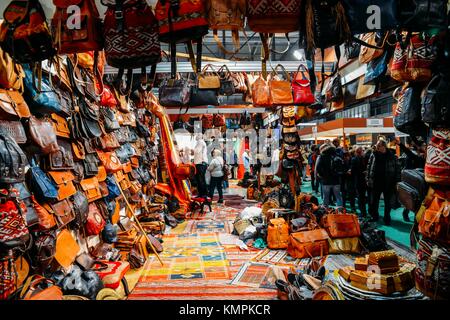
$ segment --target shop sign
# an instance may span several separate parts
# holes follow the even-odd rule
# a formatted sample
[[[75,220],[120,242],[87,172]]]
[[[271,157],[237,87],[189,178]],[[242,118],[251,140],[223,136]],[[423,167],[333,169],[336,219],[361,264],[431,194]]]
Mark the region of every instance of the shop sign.
[[[383,121],[383,119],[367,119],[366,126],[369,127],[382,127],[384,126]]]
[[[356,137],[356,144],[362,144],[364,145],[373,143],[372,142],[372,134],[370,133],[366,133],[368,134],[357,134]]]

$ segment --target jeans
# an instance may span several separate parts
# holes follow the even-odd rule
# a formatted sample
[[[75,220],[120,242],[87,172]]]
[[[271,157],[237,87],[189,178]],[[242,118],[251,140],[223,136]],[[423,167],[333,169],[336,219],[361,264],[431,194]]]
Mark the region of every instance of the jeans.
[[[356,192],[358,200],[358,205],[361,215],[362,216],[366,216],[367,211],[366,208],[367,199],[366,194],[367,189],[365,185],[363,184],[358,184],[357,187]]]
[[[227,180],[223,180],[223,187],[224,189],[228,189],[229,187],[229,181]]]
[[[219,201],[223,200],[223,188],[222,190],[223,182],[223,177],[211,177],[211,179],[209,187],[209,195],[212,199],[213,198],[215,189],[217,188],[219,195]]]
[[[204,164],[196,164],[196,172],[195,179],[199,196],[206,196],[208,192],[207,191],[205,176],[207,168],[207,165],[203,163]]]
[[[373,219],[379,219],[379,211],[378,213],[380,199],[382,192],[384,197],[384,221],[390,221],[391,217],[390,218],[391,204],[391,199],[395,191],[394,187],[387,186],[384,188],[373,188],[371,192],[371,200],[369,208],[369,212]]]
[[[331,194],[335,196],[338,208],[343,206],[343,202],[341,192],[341,186],[339,185],[324,185],[322,186],[323,194],[323,203],[325,206],[329,206]]]

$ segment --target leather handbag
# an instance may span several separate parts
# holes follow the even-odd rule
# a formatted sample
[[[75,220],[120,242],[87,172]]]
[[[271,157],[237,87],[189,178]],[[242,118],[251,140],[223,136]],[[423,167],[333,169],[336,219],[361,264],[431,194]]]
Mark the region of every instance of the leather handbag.
[[[29,124],[29,129],[30,135],[35,144],[39,146],[43,154],[48,154],[56,152],[59,150],[59,146],[57,142],[57,136],[51,121],[47,119],[39,119],[34,116],[30,116],[28,124]]]
[[[423,121],[432,128],[443,128],[448,127],[448,123],[450,123],[450,94],[449,96],[450,88],[450,83],[447,78],[440,74],[436,74],[422,93],[422,101],[421,116]]]
[[[57,224],[56,220],[54,215],[50,213],[42,206],[37,202],[34,196],[35,195],[31,195],[32,205],[38,217],[38,220],[39,230],[48,230],[54,228]]]
[[[422,216],[418,220],[418,230],[423,236],[432,240],[447,244],[450,244],[449,236],[450,232],[450,203],[447,197],[449,192],[443,192],[433,189],[433,191],[429,197],[433,200],[425,202],[426,209]]]
[[[23,90],[23,82],[24,72],[21,64],[15,62],[7,52],[0,48],[0,88],[11,89],[21,91]]]
[[[53,281],[42,276],[37,274],[35,274],[28,278],[25,282],[20,292],[19,298],[22,300],[63,300],[63,293],[60,287],[56,285]]]
[[[41,61],[48,59],[55,55],[56,51],[54,47],[50,31],[47,24],[45,14],[39,1],[16,1],[10,1],[3,14],[4,21],[1,25],[0,30],[0,42],[4,51],[8,52],[15,60],[21,63],[29,63]]]
[[[419,34],[412,35],[409,33],[402,35],[402,39],[397,44],[395,50],[390,72],[392,78],[398,81],[409,82],[419,82],[430,81],[432,77],[432,73],[431,69],[437,57],[436,52],[436,37],[434,36],[424,39],[423,40]]]
[[[360,254],[361,250],[360,246],[359,239],[358,237],[352,237],[348,238],[328,239],[329,247],[329,254]]]
[[[450,274],[450,253],[447,246],[441,245],[429,239],[420,240],[418,249],[416,253],[417,261],[417,266],[415,270],[415,278],[416,288],[430,298],[437,300],[437,299],[448,300],[450,296],[450,285],[448,281]]]
[[[358,217],[354,214],[340,213],[331,214],[329,213],[322,217],[321,221],[321,225],[326,229],[332,239],[339,238],[360,237],[361,233]]]
[[[329,237],[325,229],[316,229],[314,230],[306,231],[295,233],[290,234],[288,247],[287,248],[287,253],[293,258],[310,258],[318,256],[322,257],[328,254],[328,241]]]
[[[30,234],[25,221],[23,212],[25,208],[21,208],[17,199],[19,198],[18,191],[14,189],[10,191],[4,189],[0,189],[0,250],[4,252],[10,249],[26,245],[30,239]]]
[[[100,111],[103,117],[102,122],[103,120],[103,125],[106,131],[108,132],[112,132],[116,130],[120,129],[120,125],[116,118],[115,113],[111,110],[113,109],[106,107],[104,107],[100,109]]]
[[[48,204],[49,203],[43,204],[44,208],[55,216],[59,230],[66,226],[70,223],[75,219],[75,215],[72,209],[72,205],[68,199],[65,199],[56,203]]]
[[[332,76],[329,80],[326,91],[326,101],[329,102],[337,102],[342,101],[344,97],[342,85],[341,81],[341,77],[339,73],[335,74],[337,75]]]
[[[30,111],[27,104],[22,96],[21,92],[4,89],[0,89],[0,119],[5,120],[15,120],[19,118],[28,118],[30,115]]]
[[[112,134],[106,134],[98,138],[97,139],[97,144],[100,149],[106,151],[110,151],[118,148],[121,146],[116,137],[116,135]]]
[[[89,203],[87,198],[83,192],[79,191],[77,191],[72,197],[73,210],[75,214],[75,218],[73,222],[72,220],[71,226],[75,227],[75,229],[79,229],[83,227],[85,224],[87,220],[88,211]]]
[[[76,240],[72,235],[70,231],[66,229],[62,229],[57,236],[56,245],[56,250],[54,258],[62,267],[66,269],[70,267],[74,262],[77,256],[80,249],[79,245],[77,244]]]
[[[192,106],[209,106],[207,105],[218,106],[219,104],[218,95],[218,91],[215,89],[201,89],[196,85],[192,85],[191,88],[191,93],[189,105]]]
[[[267,239],[268,247],[271,249],[286,249],[288,245],[289,239],[289,226],[283,218],[277,218],[275,219],[271,219],[268,228]]]
[[[448,160],[450,152],[450,130],[446,129],[440,130],[433,130],[433,134],[430,142],[427,147],[427,154],[425,168],[425,179],[428,183],[446,186],[450,185],[450,165]]]
[[[388,62],[389,52],[385,51],[382,56],[379,57],[369,62],[367,66],[367,70],[364,79],[364,83],[365,85],[372,84],[376,84],[377,80],[378,80],[386,74],[388,67]]]
[[[89,236],[95,235],[99,235],[103,229],[105,225],[105,222],[96,204],[94,203],[90,203],[89,206],[89,212],[87,218],[87,220],[85,225],[86,235]]]
[[[100,190],[99,183],[98,179],[95,177],[91,177],[93,178],[88,178],[81,181],[80,185],[85,194],[88,199],[89,202],[92,202],[101,198],[102,198],[102,195]]]
[[[215,114],[213,119],[214,127],[218,128],[220,127],[224,127],[226,125],[225,120],[225,116],[221,114]]]
[[[385,30],[389,30],[397,28],[399,23],[398,18],[398,0],[344,0],[343,3],[348,21],[352,34],[359,34],[376,31]],[[376,6],[380,15],[376,17],[378,18],[380,23],[378,24],[373,23],[369,24],[369,19],[372,15],[372,11],[368,11],[372,6]]]
[[[16,142],[9,134],[5,134],[4,132],[0,132],[0,183],[4,183],[8,184],[11,183],[23,182],[25,179],[25,169],[28,164],[28,161],[24,153],[20,147]]]
[[[309,72],[307,68],[304,64],[300,64],[295,75],[291,84],[293,92],[293,103],[296,105],[309,105],[314,103],[315,99],[311,89],[309,76]]]
[[[85,177],[92,177],[97,175],[98,173],[98,167],[99,161],[98,157],[96,153],[90,153],[85,155],[85,159],[83,161],[84,173]]]
[[[74,159],[80,161],[80,160],[84,160],[86,156],[85,148],[82,142],[78,141],[72,141],[72,147]]]
[[[426,131],[425,125],[423,123],[421,117],[421,107],[420,102],[421,86],[419,85],[410,84],[398,88],[394,91],[393,95],[397,102],[394,114],[394,125],[396,129],[402,132],[416,136],[421,135]]]
[[[117,156],[115,152],[104,152],[98,151],[97,153],[102,164],[106,169],[107,173],[113,173],[122,170],[122,164]]]
[[[103,92],[101,95],[100,101],[100,105],[103,107],[110,108],[116,108],[118,104],[118,102],[116,98],[114,93],[113,93],[111,88],[108,84],[104,84],[103,87]]]
[[[219,94],[222,95],[229,96],[233,95],[236,91],[236,86],[239,86],[239,82],[235,83],[234,78],[233,78],[231,73],[226,65],[223,65],[217,72],[220,76],[220,83]]]
[[[58,192],[58,201],[60,201],[68,198],[72,196],[76,193],[76,189],[72,181],[76,178],[75,177],[72,172],[68,171],[49,171],[48,174],[50,175],[57,186]]]
[[[272,97],[270,91],[270,87],[267,81],[263,79],[261,75],[253,82],[252,87],[252,97],[254,106],[262,106],[267,107],[272,106]]]
[[[61,139],[57,139],[59,150],[53,152],[47,155],[44,162],[45,166],[48,170],[57,171],[63,171],[72,170],[74,166],[74,162],[73,157],[71,143]]]
[[[24,128],[21,122],[19,121],[10,121],[0,120],[0,133],[9,135],[17,144],[25,144],[27,141],[27,136]]]
[[[272,33],[286,33],[298,31],[299,27],[299,20],[301,4],[301,0],[290,0],[286,1],[280,0],[258,0],[248,2],[247,13],[248,24],[250,29],[255,32]]]
[[[38,200],[43,202],[50,201],[56,201],[58,198],[58,191],[56,186],[52,180],[44,173],[40,167],[36,165],[34,159],[32,159],[30,168],[28,172],[28,183],[30,188]]]
[[[269,83],[271,98],[273,105],[293,105],[293,99],[290,76],[282,65],[278,64],[273,71],[270,78]],[[284,73],[286,80],[278,80],[274,79],[277,74],[278,68],[281,68]]]
[[[56,10],[52,19],[52,27],[56,45],[59,54],[69,54],[81,52],[94,51],[102,50],[103,44],[101,33],[102,29],[102,23],[94,0],[53,0]],[[68,7],[77,6],[78,10],[78,16],[80,20],[79,24],[76,29],[69,27],[68,20],[71,15]]]
[[[47,74],[43,73],[40,83],[38,83],[33,71],[29,66],[25,65],[24,68],[25,75],[24,82],[24,97],[32,113],[45,115],[46,114],[57,113],[62,115],[66,115],[61,107],[61,104],[58,96],[50,85],[49,78]]]
[[[51,117],[51,122],[53,126],[56,136],[63,138],[70,138],[70,132],[71,134],[66,118],[60,116],[52,112]]]
[[[361,46],[359,57],[359,62],[362,64],[367,63],[380,57],[383,55],[384,51],[383,47],[387,38],[387,34],[382,32],[370,32],[364,34],[360,36],[360,40],[372,47],[366,46]]]
[[[399,16],[400,24],[404,29],[415,32],[426,31],[435,28],[441,30],[446,29],[448,21],[447,12],[447,1],[443,0],[401,0],[399,4]]]
[[[417,190],[415,188],[404,182],[399,182],[397,185],[397,193],[399,202],[403,205],[404,208],[413,212],[416,212],[420,207],[421,201],[422,201]]]
[[[216,72],[211,64],[207,64],[203,69],[201,73],[198,76],[198,88],[201,89],[219,90],[221,85],[220,82],[220,78],[217,72]],[[211,74],[208,73],[208,69],[212,70]]]

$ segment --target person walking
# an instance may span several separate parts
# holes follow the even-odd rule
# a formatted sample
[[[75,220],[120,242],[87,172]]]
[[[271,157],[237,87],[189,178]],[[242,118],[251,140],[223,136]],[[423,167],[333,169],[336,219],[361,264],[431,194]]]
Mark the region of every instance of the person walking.
[[[360,211],[361,216],[364,217],[367,215],[367,211],[366,207],[367,199],[366,195],[367,191],[366,178],[366,172],[367,168],[366,163],[364,157],[364,153],[363,148],[360,146],[356,148],[355,153],[351,160],[351,178],[353,182],[355,189],[355,194],[357,198],[358,202],[358,206]]]
[[[213,153],[213,158],[210,163],[207,169],[210,173],[211,177],[209,188],[209,197],[213,198],[216,187],[218,192],[219,196],[218,203],[223,203],[223,184],[224,172],[223,174],[224,161],[222,156],[222,152],[218,149],[214,149],[212,153]]]
[[[341,185],[340,176],[342,168],[338,168],[344,164],[339,164],[339,159],[342,161],[336,154],[336,148],[332,144],[326,143],[320,146],[320,155],[317,161],[316,166],[316,174],[318,178],[320,178],[322,184],[323,202],[324,206],[329,206],[331,201],[331,194],[333,194],[335,198],[338,207],[342,207],[343,203],[341,191]]]
[[[385,225],[390,225],[391,221],[391,201],[395,191],[396,182],[400,181],[400,170],[398,166],[397,157],[392,151],[387,148],[387,143],[383,140],[379,140],[376,145],[376,148],[370,157],[368,167],[367,186],[371,188],[371,197],[370,201],[369,212],[372,217],[371,222],[379,221],[379,212],[378,212],[381,193],[384,197],[384,221]]]
[[[195,179],[197,187],[198,192],[198,196],[202,197],[207,196],[208,192],[207,191],[207,186],[205,177],[206,171],[208,164],[207,147],[202,135],[203,134],[199,134],[196,138],[196,144],[193,151],[194,155],[194,163],[196,167],[196,172]]]
[[[319,155],[319,149],[317,145],[312,145],[311,148],[311,153],[308,158],[308,164],[310,168],[311,183],[311,187],[313,192],[318,193],[318,180],[317,182],[316,177],[315,168],[317,159]]]
[[[354,213],[356,211],[355,206],[355,192],[353,182],[351,178],[351,156],[349,150],[343,150],[343,158],[344,168],[343,173],[341,177],[341,190],[343,202],[343,207],[346,207],[347,200],[350,203],[351,209]]]

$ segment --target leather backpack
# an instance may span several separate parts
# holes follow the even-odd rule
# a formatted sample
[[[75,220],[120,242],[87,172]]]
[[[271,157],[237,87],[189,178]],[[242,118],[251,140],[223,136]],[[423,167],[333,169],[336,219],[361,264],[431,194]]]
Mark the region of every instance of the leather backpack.
[[[248,2],[248,9],[247,16],[249,28],[253,31],[263,33],[287,33],[297,31],[299,28],[301,0],[257,0]]]
[[[402,132],[413,135],[423,135],[426,131],[425,125],[423,123],[421,117],[421,110],[420,101],[421,87],[417,85],[411,84],[412,85],[397,88],[394,92],[393,95],[397,102],[394,114],[394,125],[396,129]]]
[[[441,74],[437,74],[430,82],[427,87],[423,90],[422,95],[421,118],[426,124],[432,128],[448,127],[450,120],[450,83],[449,78]]]
[[[289,226],[287,222],[282,218],[278,218],[274,219],[271,219],[268,227],[267,236],[267,241],[269,249],[285,249],[288,247],[289,237]]]
[[[209,24],[209,28],[213,31],[214,38],[219,48],[224,52],[230,54],[236,53],[240,49],[239,31],[244,31],[244,26],[247,4],[245,0],[227,0],[223,1],[207,0],[205,3],[207,18]],[[235,51],[233,52],[226,50],[218,35],[218,30],[226,30],[231,31],[232,39]]]
[[[94,0],[52,0],[56,8],[52,21],[52,29],[57,49],[59,54],[68,54],[91,51],[100,51],[103,47],[103,43],[101,34],[102,28],[102,23]],[[72,12],[68,9],[72,6],[77,6],[79,9],[75,17],[80,19],[79,25],[69,26]]]
[[[56,53],[50,31],[48,27],[43,9],[38,0],[13,0],[6,8],[3,14],[4,20],[0,27],[0,42],[3,49],[7,52],[17,61],[21,63],[28,63],[42,61],[53,57]]]

